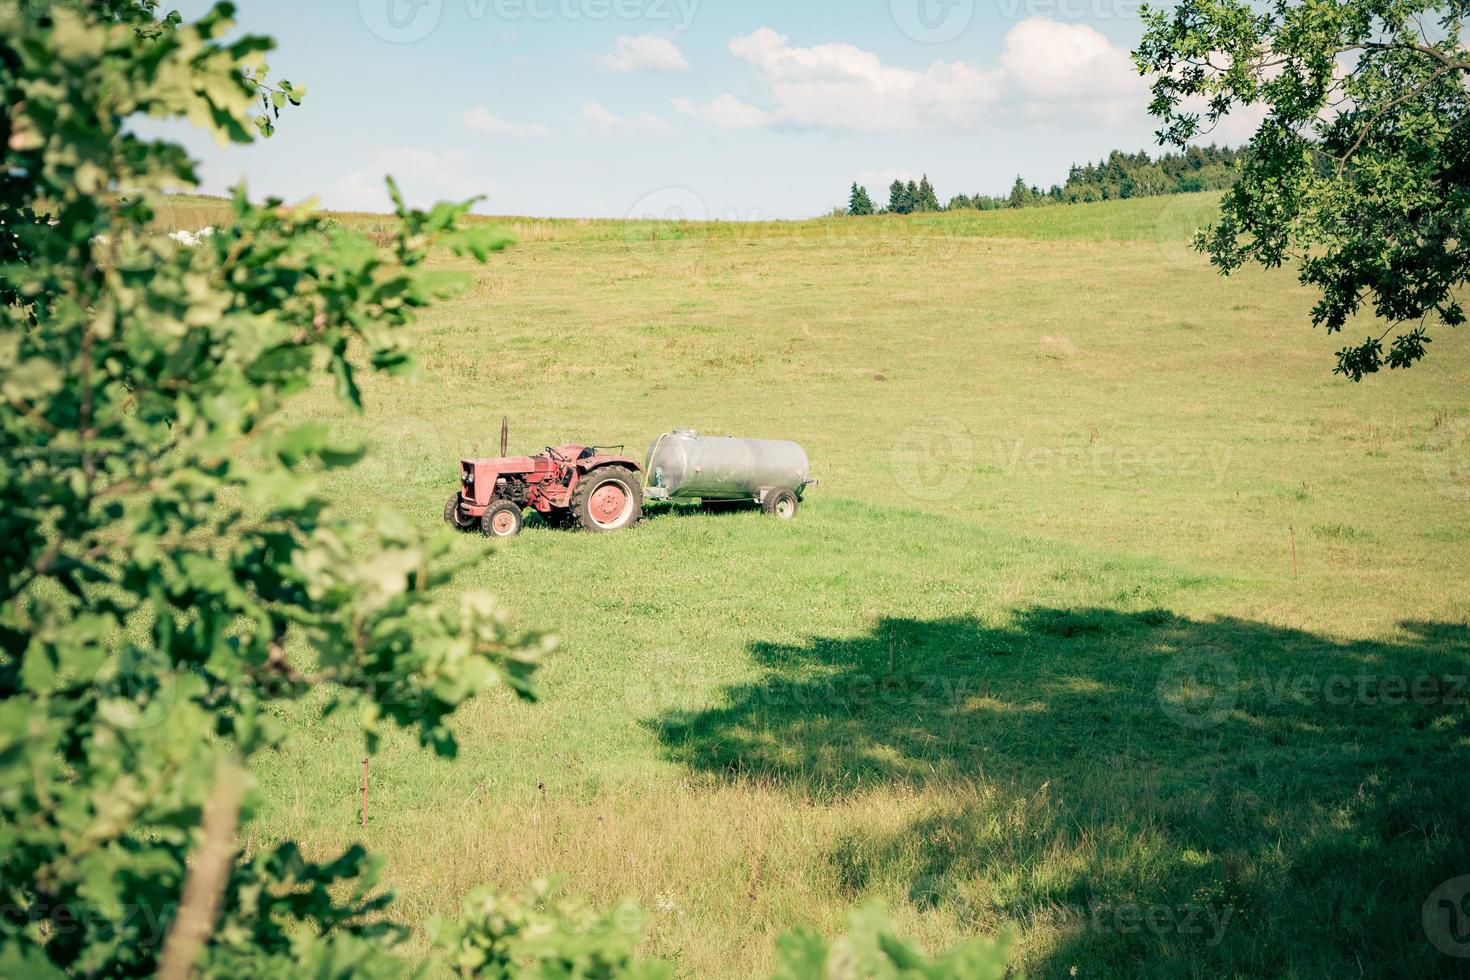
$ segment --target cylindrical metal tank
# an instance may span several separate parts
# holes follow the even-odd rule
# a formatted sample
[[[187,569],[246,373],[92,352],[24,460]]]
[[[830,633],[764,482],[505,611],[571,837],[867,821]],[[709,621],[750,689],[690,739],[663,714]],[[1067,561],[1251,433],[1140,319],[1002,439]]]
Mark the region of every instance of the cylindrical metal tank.
[[[799,494],[811,482],[808,458],[801,446],[794,442],[703,436],[691,429],[676,429],[659,437],[649,449],[645,470],[649,486],[661,488],[671,497],[716,500],[754,499],[764,489],[777,488],[790,489]]]

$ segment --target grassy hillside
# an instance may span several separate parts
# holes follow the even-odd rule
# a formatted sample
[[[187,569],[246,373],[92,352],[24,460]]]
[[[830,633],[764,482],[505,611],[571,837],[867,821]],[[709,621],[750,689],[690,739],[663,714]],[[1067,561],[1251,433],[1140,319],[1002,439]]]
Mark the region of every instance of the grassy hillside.
[[[342,415],[324,388],[298,409],[367,436],[374,453],[337,491],[349,509],[391,504],[435,526],[463,455],[494,453],[502,414],[510,417],[513,452],[574,439],[642,447],[671,426],[802,441],[821,480],[794,524],[675,510],[620,536],[594,537],[534,528],[508,545],[461,537],[465,587],[490,585],[523,622],[563,636],[536,707],[485,699],[462,714],[460,758],[445,764],[396,739],[374,763],[368,842],[386,856],[408,920],[451,911],[473,883],[515,884],[553,871],[597,902],[631,894],[654,914],[645,945],[691,977],[744,977],[769,963],[774,936],[794,921],[832,930],[855,903],[883,897],[907,932],[935,947],[1014,924],[1032,977],[1453,976],[1460,963],[1430,945],[1420,915],[1432,889],[1470,868],[1470,813],[1464,805],[1470,724],[1453,680],[1469,674],[1470,333],[1443,330],[1426,365],[1352,386],[1330,375],[1336,343],[1306,325],[1311,299],[1287,272],[1219,279],[1182,242],[1213,201],[1197,196],[1010,212],[734,226],[515,220],[523,243],[478,272],[478,286],[420,325],[421,378],[369,385],[365,418]],[[254,843],[289,834],[327,849],[356,839],[361,747],[332,724],[302,724],[296,743],[260,769],[267,800]],[[209,224],[207,200],[160,217],[188,228]],[[1392,697],[1392,684],[1437,677],[1432,696]]]
[[[551,219],[504,216],[476,217],[513,229],[523,242],[545,241],[622,242],[632,245],[642,242],[703,240],[744,241],[794,238],[817,241],[878,241],[917,237],[979,237],[1113,241],[1167,241],[1174,245],[1186,243],[1190,232],[1216,212],[1219,196],[1216,192],[1130,200],[997,211],[967,211],[906,215],[887,214],[858,218],[826,217],[797,221],[670,221],[587,219]],[[173,195],[158,210],[157,223],[168,230],[194,229],[221,224],[228,216],[229,202],[226,198],[196,195]],[[367,231],[387,230],[391,223],[385,215],[359,212],[329,212],[342,223]]]

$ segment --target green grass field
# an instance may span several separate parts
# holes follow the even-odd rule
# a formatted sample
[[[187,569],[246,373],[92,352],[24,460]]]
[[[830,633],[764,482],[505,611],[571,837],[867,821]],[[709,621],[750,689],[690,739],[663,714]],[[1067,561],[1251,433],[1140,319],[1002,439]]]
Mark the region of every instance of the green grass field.
[[[836,931],[851,907],[881,897],[907,934],[934,948],[1013,926],[1030,977],[1451,977],[1467,964],[1435,948],[1431,891],[1470,870],[1470,721],[1460,680],[1470,673],[1470,332],[1441,329],[1424,365],[1353,385],[1330,375],[1337,341],[1309,328],[1310,296],[1287,270],[1220,279],[1182,244],[1214,202],[1193,197],[932,218],[841,219],[753,226],[514,220],[522,243],[477,271],[477,286],[417,326],[420,378],[369,383],[365,417],[340,411],[325,384],[295,408],[368,438],[372,455],[333,488],[349,511],[392,505],[434,528],[463,455],[496,453],[501,415],[510,416],[513,452],[576,439],[642,449],[669,427],[800,440],[821,480],[794,523],[676,510],[606,538],[535,528],[503,546],[464,536],[454,548],[474,563],[456,585],[491,588],[520,622],[563,638],[534,707],[487,698],[460,712],[460,757],[438,762],[406,738],[391,738],[373,763],[370,823],[357,827],[362,747],[345,724],[300,721],[294,744],[259,767],[264,804],[250,828],[253,845],[290,835],[324,852],[361,838],[386,857],[404,921],[453,912],[473,884],[517,885],[552,872],[597,904],[630,895],[652,913],[644,945],[690,978],[746,977],[770,965],[776,936],[795,923]],[[211,201],[181,201],[160,219],[195,228],[210,221]]]

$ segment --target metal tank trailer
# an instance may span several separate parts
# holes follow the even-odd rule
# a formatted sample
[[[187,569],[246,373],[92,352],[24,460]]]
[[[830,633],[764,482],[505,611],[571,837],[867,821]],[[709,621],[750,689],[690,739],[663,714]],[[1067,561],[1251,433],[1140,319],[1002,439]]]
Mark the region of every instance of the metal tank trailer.
[[[759,505],[766,513],[786,520],[794,517],[806,488],[816,482],[810,478],[809,460],[802,447],[793,441],[748,439],[718,436],[702,436],[693,429],[677,429],[660,436],[650,447],[646,459],[647,497],[659,500],[696,500],[718,506]]]
[[[675,429],[656,438],[642,466],[616,448],[576,444],[548,447],[537,456],[507,456],[508,426],[502,424],[500,457],[461,460],[459,490],[447,500],[444,520],[462,531],[478,530],[490,537],[513,537],[522,531],[524,511],[531,508],[549,524],[605,533],[633,526],[641,519],[645,502],[696,502],[710,511],[759,506],[766,514],[788,521],[795,516],[806,489],[813,484],[807,453],[796,442],[701,435],[693,429]]]

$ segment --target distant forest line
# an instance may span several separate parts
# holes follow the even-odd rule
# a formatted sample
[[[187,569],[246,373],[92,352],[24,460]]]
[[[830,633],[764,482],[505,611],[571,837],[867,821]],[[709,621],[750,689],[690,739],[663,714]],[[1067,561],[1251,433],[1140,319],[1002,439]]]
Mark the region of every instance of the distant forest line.
[[[1018,175],[1008,195],[1000,196],[959,194],[943,205],[926,174],[919,182],[895,180],[890,186],[888,203],[877,207],[867,189],[854,181],[847,207],[837,209],[851,215],[928,213],[950,210],[994,210],[1133,198],[1226,189],[1233,184],[1244,150],[1210,145],[1152,157],[1147,152],[1129,153],[1114,150],[1104,161],[1071,166],[1066,181],[1044,190]]]

